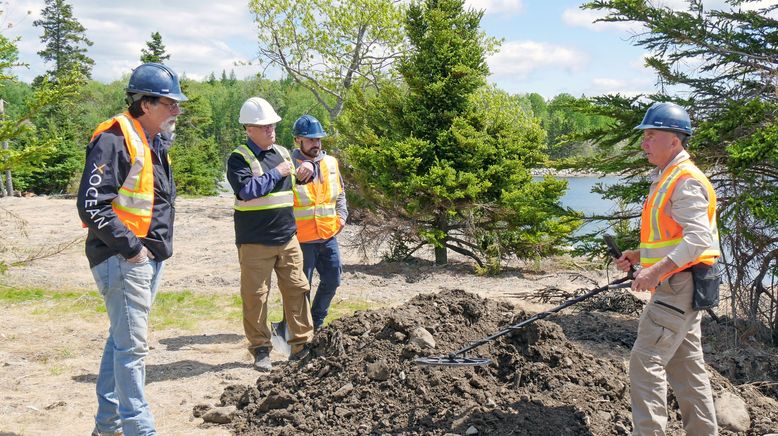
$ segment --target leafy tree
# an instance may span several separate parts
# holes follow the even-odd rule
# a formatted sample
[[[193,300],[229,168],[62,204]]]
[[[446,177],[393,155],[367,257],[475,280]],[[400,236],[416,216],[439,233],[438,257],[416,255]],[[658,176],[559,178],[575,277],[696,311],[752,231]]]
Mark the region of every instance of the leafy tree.
[[[372,96],[357,90],[339,121],[346,153],[361,191],[387,216],[401,220],[402,227],[391,219],[385,230],[395,226],[396,247],[406,255],[429,243],[435,247],[436,264],[446,264],[449,249],[473,258],[481,267],[498,268],[500,259],[509,254],[527,258],[556,252],[562,239],[576,227],[576,220],[558,205],[567,183],[549,178],[534,184],[528,170],[543,163],[544,133],[534,118],[523,109],[521,100],[485,85],[488,69],[484,57],[490,42],[479,29],[482,13],[464,9],[464,0],[427,0],[412,3],[408,11],[406,28],[411,49],[398,66],[407,87],[385,84]]]
[[[152,62],[161,63],[170,58],[170,55],[166,53],[165,47],[162,42],[162,38],[160,32],[153,32],[151,35],[151,40],[146,42],[147,48],[142,49],[142,53],[140,59],[141,62],[146,63]]]
[[[591,141],[573,139],[577,136],[583,135],[588,131],[607,128],[610,124],[610,118],[603,116],[582,113],[574,109],[579,99],[569,94],[561,94],[556,96],[548,103],[546,116],[542,124],[548,135],[549,155],[555,159],[561,159],[573,157],[578,158],[589,158],[593,152]]]
[[[94,45],[84,34],[86,30],[73,15],[71,5],[62,0],[45,0],[45,8],[41,11],[42,18],[33,22],[34,26],[43,28],[44,32],[40,38],[41,42],[45,44],[45,48],[37,53],[45,62],[54,62],[54,68],[47,73],[58,79],[71,70],[76,70],[86,77],[91,77],[91,71],[94,61],[85,54],[87,50],[84,46],[90,46]]]
[[[684,87],[689,97],[681,98],[666,94],[650,95],[649,100],[674,100],[688,108],[697,128],[688,148],[695,161],[709,176],[719,196],[719,225],[724,252],[721,261],[725,267],[731,292],[730,307],[732,315],[745,318],[751,326],[768,325],[767,334],[778,345],[778,289],[775,279],[778,274],[778,141],[778,87],[775,80],[778,61],[778,21],[774,18],[778,5],[774,4],[759,9],[743,10],[751,2],[730,0],[727,10],[705,10],[701,1],[690,1],[688,11],[675,11],[638,0],[620,1],[589,1],[582,7],[608,11],[603,21],[635,21],[643,24],[646,30],[634,37],[635,44],[646,48],[652,54],[645,62],[656,71],[667,92],[674,86]],[[632,183],[605,195],[621,195],[638,206],[645,197],[647,181],[641,177],[648,167],[638,145],[638,134],[630,129],[639,122],[648,105],[646,100],[615,95],[595,98],[579,106],[583,111],[610,116],[616,121],[616,128],[595,130],[587,136],[597,140],[604,157],[591,161],[591,167],[602,171],[623,173]],[[685,67],[685,61],[696,59],[700,65],[695,68]],[[628,216],[636,216],[639,210],[636,206]],[[625,143],[625,147],[618,151],[615,146]]]
[[[260,30],[259,40],[260,60],[266,59],[269,66],[279,67],[291,78],[310,91],[327,111],[331,120],[335,120],[342,110],[346,94],[357,82],[364,86],[377,84],[378,78],[386,71],[401,52],[403,39],[401,28],[403,3],[398,1],[368,0],[339,1],[335,0],[251,0],[249,4]]]

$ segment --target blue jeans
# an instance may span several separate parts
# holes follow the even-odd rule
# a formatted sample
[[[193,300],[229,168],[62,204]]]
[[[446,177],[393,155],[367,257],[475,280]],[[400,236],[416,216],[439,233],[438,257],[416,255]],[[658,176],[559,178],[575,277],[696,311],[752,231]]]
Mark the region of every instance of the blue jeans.
[[[144,394],[145,376],[145,357],[148,353],[148,342],[147,338],[149,314],[159,283],[164,263],[149,259],[147,263],[137,264],[128,263],[121,255],[115,255],[91,269],[99,290],[103,297],[110,323],[110,327],[101,362],[96,387],[98,402],[98,410],[95,417],[96,429],[101,433],[115,433],[122,431],[126,436],[145,435],[156,435],[154,420]]]
[[[311,312],[313,320],[314,328],[318,329],[322,326],[327,315],[330,304],[340,283],[342,270],[337,239],[333,237],[325,241],[312,243],[300,243],[304,259],[303,269],[309,283],[312,283],[314,268],[319,274],[320,282],[311,306]]]

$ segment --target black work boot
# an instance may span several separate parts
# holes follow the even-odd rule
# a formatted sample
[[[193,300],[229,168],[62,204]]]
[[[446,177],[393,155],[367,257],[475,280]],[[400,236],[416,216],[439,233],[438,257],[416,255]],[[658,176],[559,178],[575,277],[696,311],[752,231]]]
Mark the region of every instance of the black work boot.
[[[309,342],[304,344],[297,344],[292,346],[291,354],[288,359],[290,361],[299,361],[304,359],[309,356],[310,352],[310,346]]]
[[[269,348],[262,347],[255,350],[255,357],[253,366],[255,370],[263,372],[269,372],[272,368],[271,360],[269,356],[270,352]]]

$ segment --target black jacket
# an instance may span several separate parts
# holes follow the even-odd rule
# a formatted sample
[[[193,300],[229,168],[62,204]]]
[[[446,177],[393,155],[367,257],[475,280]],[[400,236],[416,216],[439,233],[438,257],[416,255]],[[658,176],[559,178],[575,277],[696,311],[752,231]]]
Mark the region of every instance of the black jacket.
[[[295,235],[297,230],[292,206],[274,209],[253,211],[234,211],[234,222],[236,237],[236,244],[259,244],[277,246],[285,244]],[[275,182],[277,176],[271,175],[271,170],[284,161],[283,157],[273,149],[262,151],[252,144],[248,147],[255,155],[259,161],[267,180],[256,180],[248,164],[242,156],[235,153],[230,154],[227,164],[227,178],[237,198],[241,198],[240,193],[248,184],[258,185],[267,184],[268,193],[292,190],[292,180],[290,176],[282,177]]]
[[[78,190],[77,205],[79,216],[89,229],[85,247],[86,255],[92,268],[117,253],[128,259],[138,254],[144,245],[160,262],[172,256],[173,225],[175,214],[175,187],[168,159],[168,148],[171,142],[159,135],[149,141],[152,151],[154,183],[154,202],[149,232],[145,238],[138,238],[121,222],[113,210],[111,204],[128,174],[131,167],[129,153],[120,127],[116,123],[112,128],[100,134],[87,146],[85,167]]]

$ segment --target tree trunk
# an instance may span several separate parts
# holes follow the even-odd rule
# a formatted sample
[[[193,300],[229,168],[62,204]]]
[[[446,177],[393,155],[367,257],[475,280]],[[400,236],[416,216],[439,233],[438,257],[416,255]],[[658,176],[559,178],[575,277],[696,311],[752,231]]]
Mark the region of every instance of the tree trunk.
[[[438,241],[441,246],[435,245],[435,261],[436,265],[447,265],[447,249],[445,243],[448,237],[448,218],[446,214],[446,210],[441,212],[439,212],[436,218],[436,230],[442,231],[445,235],[442,241]]]
[[[12,177],[10,169],[5,171],[5,189],[9,197],[12,197],[14,193],[13,188]],[[5,109],[4,111],[5,101],[0,98],[0,120],[5,120]],[[2,147],[6,151],[9,147],[8,141],[3,141]],[[0,187],[0,196],[2,196],[3,187]],[[0,177],[0,182],[2,182],[2,177]]]

